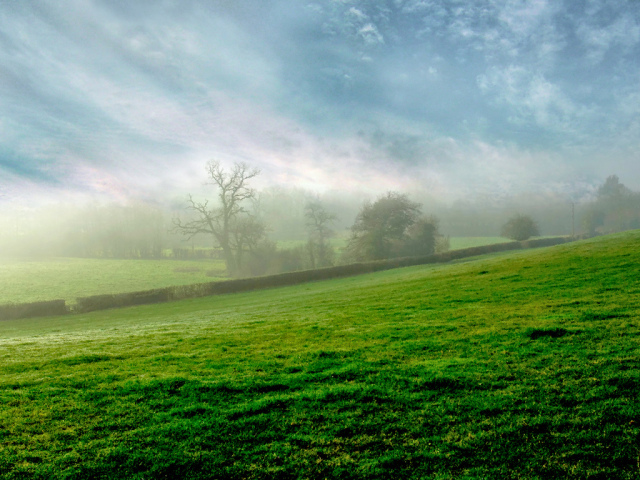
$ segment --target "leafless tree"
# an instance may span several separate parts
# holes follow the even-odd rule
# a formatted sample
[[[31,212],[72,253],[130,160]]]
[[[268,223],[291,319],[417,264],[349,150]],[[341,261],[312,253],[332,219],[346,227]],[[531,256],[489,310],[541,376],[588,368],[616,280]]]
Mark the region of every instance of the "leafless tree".
[[[251,168],[244,163],[236,163],[230,171],[225,171],[218,161],[210,161],[205,168],[209,179],[207,183],[213,186],[217,191],[218,202],[215,206],[210,204],[209,200],[197,201],[190,194],[188,200],[188,209],[195,212],[195,218],[184,221],[179,218],[174,219],[174,229],[190,239],[199,234],[208,234],[213,236],[215,244],[222,249],[228,273],[235,276],[240,268],[244,252],[253,247],[265,236],[265,228],[245,207],[246,202],[255,198],[257,192],[249,186],[249,181],[260,173],[258,169]]]
[[[334,252],[328,243],[328,239],[334,235],[334,231],[329,226],[336,221],[337,217],[336,215],[327,211],[319,200],[312,200],[306,203],[304,215],[306,220],[306,225],[309,235],[309,239],[307,244],[307,248],[310,258],[312,267],[320,267],[331,266]]]

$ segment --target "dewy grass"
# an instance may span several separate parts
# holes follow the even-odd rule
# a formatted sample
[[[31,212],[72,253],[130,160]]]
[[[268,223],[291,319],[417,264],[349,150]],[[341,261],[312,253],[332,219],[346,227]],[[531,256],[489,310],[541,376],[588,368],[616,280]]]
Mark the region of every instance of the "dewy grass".
[[[66,317],[0,322],[0,478],[518,478],[638,478],[640,443],[640,272],[639,231],[557,247],[483,258],[458,264],[409,268],[298,286]]]

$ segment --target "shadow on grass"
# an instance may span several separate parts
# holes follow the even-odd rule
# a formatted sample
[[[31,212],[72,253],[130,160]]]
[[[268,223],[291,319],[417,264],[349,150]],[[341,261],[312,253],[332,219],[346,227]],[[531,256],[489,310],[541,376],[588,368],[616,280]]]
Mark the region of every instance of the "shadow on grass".
[[[543,337],[560,338],[566,335],[580,334],[580,331],[570,331],[563,328],[557,327],[551,328],[530,328],[525,331],[524,335],[532,340],[536,340]]]

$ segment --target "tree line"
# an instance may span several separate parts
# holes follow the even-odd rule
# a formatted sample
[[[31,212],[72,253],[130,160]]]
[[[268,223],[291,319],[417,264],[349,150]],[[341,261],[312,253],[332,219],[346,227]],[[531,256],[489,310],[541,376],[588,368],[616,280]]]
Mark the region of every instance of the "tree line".
[[[227,270],[231,276],[262,274],[331,266],[336,262],[336,251],[329,241],[335,234],[332,225],[338,218],[336,213],[328,211],[317,198],[307,202],[304,209],[305,224],[308,236],[305,246],[280,251],[267,237],[267,226],[260,216],[260,211],[252,207],[252,202],[257,199],[257,193],[250,185],[250,181],[260,173],[242,162],[235,164],[231,170],[225,170],[218,162],[212,161],[207,164],[206,170],[209,184],[213,186],[218,200],[212,203],[209,199],[197,201],[190,194],[188,201],[189,218],[175,217],[173,231],[180,233],[190,239],[202,234],[210,236],[213,245],[221,249]],[[438,221],[433,217],[422,216],[419,204],[410,200],[407,196],[396,192],[390,192],[373,202],[366,202],[358,213],[341,260],[343,263],[432,254],[437,248],[446,249],[446,243],[438,231]]]
[[[94,204],[77,206],[67,209],[46,208],[38,210],[23,207],[0,219],[0,256],[52,256],[149,259],[158,258],[194,259],[215,258],[223,260],[230,276],[249,276],[325,267],[341,264],[409,256],[419,256],[449,249],[448,237],[442,234],[442,228],[458,236],[500,236],[520,240],[542,234],[572,234],[590,236],[640,227],[640,195],[623,185],[617,176],[612,175],[595,191],[591,200],[578,203],[572,217],[568,205],[550,197],[548,204],[535,198],[529,204],[510,202],[509,208],[498,205],[492,208],[488,203],[458,202],[446,208],[436,208],[430,201],[417,202],[404,193],[388,192],[373,200],[347,198],[348,194],[319,196],[297,188],[272,187],[258,191],[252,185],[260,171],[240,162],[225,170],[218,162],[208,162],[205,170],[209,191],[203,199],[192,194],[170,209],[158,199],[158,203]],[[425,202],[430,213],[425,215]]]
[[[174,219],[174,230],[190,238],[198,234],[211,235],[215,245],[221,248],[228,273],[233,276],[248,274],[255,275],[329,266],[336,262],[336,252],[328,241],[335,233],[331,226],[338,218],[336,214],[327,210],[319,200],[308,201],[304,209],[305,225],[308,237],[305,246],[292,249],[278,250],[267,238],[268,227],[260,216],[260,209],[248,209],[248,204],[257,200],[257,192],[248,185],[260,172],[243,163],[236,163],[231,170],[225,171],[217,161],[207,163],[208,182],[217,190],[218,201],[211,205],[208,200],[197,202],[189,195],[189,209],[195,214],[190,220]],[[347,263],[431,254],[449,249],[448,238],[439,233],[439,220],[433,215],[427,216],[422,213],[422,205],[409,199],[407,195],[396,192],[389,192],[374,201],[365,202],[357,213],[346,245],[339,259],[340,263]],[[640,194],[634,193],[619,182],[618,176],[609,176],[598,190],[596,199],[586,205],[582,218],[583,233],[588,236],[640,227]],[[503,237],[521,241],[541,234],[538,222],[529,215],[515,214],[503,224],[499,233]],[[575,224],[571,232],[575,235]]]

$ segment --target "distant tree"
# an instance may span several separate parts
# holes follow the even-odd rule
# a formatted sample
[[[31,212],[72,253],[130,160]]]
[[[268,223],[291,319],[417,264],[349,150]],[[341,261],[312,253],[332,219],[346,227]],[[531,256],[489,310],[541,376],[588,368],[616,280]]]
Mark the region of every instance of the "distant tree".
[[[233,276],[238,273],[242,263],[244,254],[254,248],[265,235],[265,229],[259,220],[246,209],[246,202],[255,198],[257,192],[249,186],[249,181],[259,174],[259,170],[250,167],[243,163],[236,163],[230,171],[225,171],[217,161],[212,161],[207,164],[206,169],[210,184],[216,189],[218,202],[215,206],[209,206],[209,200],[197,201],[189,194],[187,208],[195,213],[195,218],[183,221],[179,218],[174,219],[174,230],[181,233],[190,239],[199,234],[207,234],[212,236],[216,245],[221,248],[228,273]]]
[[[334,251],[327,241],[336,233],[331,228],[331,224],[336,221],[337,217],[336,215],[327,211],[319,200],[312,200],[307,202],[304,213],[305,217],[305,222],[309,237],[307,244],[307,250],[312,268],[329,266],[333,264]]]
[[[540,235],[538,224],[529,216],[525,215],[516,215],[508,220],[502,227],[501,235],[504,237],[519,241],[527,240],[532,237]]]
[[[619,177],[616,175],[611,175],[605,180],[604,184],[599,187],[598,192],[598,199],[617,199],[624,196],[631,194],[631,190],[630,190],[619,181]]]
[[[351,229],[351,236],[347,247],[347,251],[353,261],[386,259],[397,253],[398,247],[404,243],[408,235],[407,231],[416,221],[420,214],[420,204],[410,201],[405,195],[394,192],[389,192],[372,203],[367,203],[361,208]]]
[[[436,241],[434,253],[438,253],[445,252],[450,250],[450,237],[439,234],[438,234],[436,238]]]
[[[236,260],[236,267],[241,268],[244,263],[247,254],[251,254],[257,252],[259,246],[266,237],[266,225],[259,220],[256,216],[250,215],[246,215],[231,222],[231,236],[230,243],[232,251],[235,252]]]
[[[605,218],[606,216],[604,212],[594,208],[592,208],[586,212],[582,219],[582,221],[585,233],[589,236],[595,236],[598,228],[604,225]]]
[[[435,252],[439,237],[438,232],[438,220],[434,217],[424,217],[419,218],[406,229],[406,237],[401,248],[401,253],[405,256],[421,256],[433,254]]]
[[[620,182],[616,175],[611,175],[606,180],[599,188],[597,194],[597,198],[585,216],[585,228],[589,234],[595,234],[595,227],[599,232],[608,233],[622,231],[631,229],[640,228],[640,194],[632,191]],[[597,212],[601,214],[594,217],[589,216],[591,212]]]

